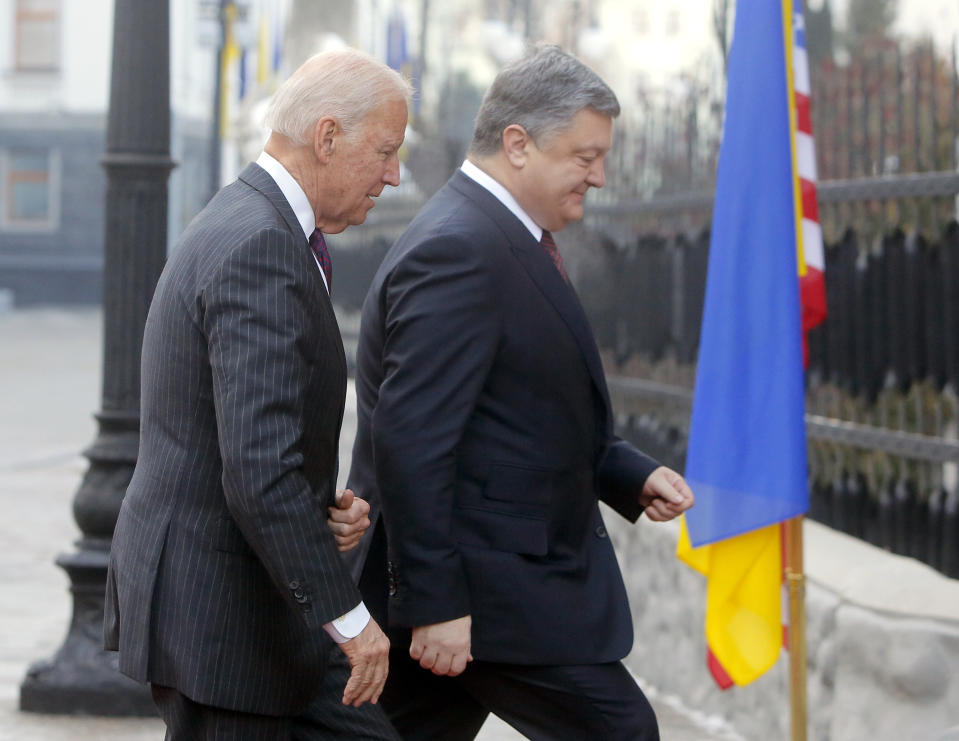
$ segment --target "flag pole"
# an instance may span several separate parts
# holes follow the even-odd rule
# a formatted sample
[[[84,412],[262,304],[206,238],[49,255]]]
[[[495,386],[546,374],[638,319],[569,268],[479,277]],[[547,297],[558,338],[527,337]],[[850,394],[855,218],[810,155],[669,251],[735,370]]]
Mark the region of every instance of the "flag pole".
[[[791,741],[806,741],[807,735],[806,652],[805,578],[803,560],[803,516],[798,516],[786,522],[786,578],[788,594],[789,615],[788,638],[791,730]]]

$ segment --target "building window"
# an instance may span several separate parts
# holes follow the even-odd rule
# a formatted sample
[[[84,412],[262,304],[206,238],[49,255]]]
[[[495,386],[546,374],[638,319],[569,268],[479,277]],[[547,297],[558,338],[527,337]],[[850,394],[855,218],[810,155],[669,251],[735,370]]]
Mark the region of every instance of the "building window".
[[[14,68],[19,71],[57,71],[60,66],[60,0],[16,0],[15,37],[15,53]]]
[[[3,185],[2,224],[6,230],[29,230],[52,231],[58,226],[59,214],[58,194],[59,190],[59,157],[57,153],[44,149],[8,149],[2,156]]]

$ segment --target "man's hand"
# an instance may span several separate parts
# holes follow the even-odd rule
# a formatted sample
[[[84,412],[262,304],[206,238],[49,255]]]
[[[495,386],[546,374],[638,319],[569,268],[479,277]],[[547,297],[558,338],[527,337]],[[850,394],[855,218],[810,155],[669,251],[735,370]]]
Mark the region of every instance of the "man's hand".
[[[327,507],[329,515],[327,523],[330,529],[334,534],[337,545],[340,552],[349,551],[357,545],[370,524],[369,516],[370,508],[369,503],[359,497],[355,497],[353,491],[349,489],[338,491],[335,497],[336,506]]]
[[[347,657],[352,671],[345,688],[342,703],[346,705],[360,706],[365,702],[376,704],[381,693],[388,673],[388,658],[390,642],[372,617],[362,632],[354,638],[338,645]]]
[[[457,676],[465,670],[467,663],[473,660],[470,650],[471,642],[471,616],[467,615],[450,621],[413,628],[410,652],[411,659],[419,661],[421,667],[430,670],[436,675]]]
[[[655,521],[668,521],[678,516],[693,506],[694,502],[693,492],[680,475],[667,467],[661,466],[652,472],[646,481],[639,497],[640,504],[646,508],[645,512],[649,519]]]

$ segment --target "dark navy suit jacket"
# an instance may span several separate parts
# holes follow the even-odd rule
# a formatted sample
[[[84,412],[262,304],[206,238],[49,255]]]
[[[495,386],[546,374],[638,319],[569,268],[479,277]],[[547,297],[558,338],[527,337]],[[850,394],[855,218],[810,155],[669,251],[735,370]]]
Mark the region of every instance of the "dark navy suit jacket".
[[[119,669],[135,679],[173,687],[199,703],[260,714],[286,715],[298,712],[317,696],[332,643],[321,626],[358,605],[360,597],[340,557],[325,518],[335,490],[338,444],[346,386],[345,355],[331,303],[301,226],[275,182],[260,166],[250,164],[235,183],[221,190],[185,231],[160,278],[146,322],[143,342],[140,451],[136,467],[122,505],[112,544],[105,615],[106,646],[120,651]]]
[[[373,526],[374,537],[387,537],[393,587],[388,602],[389,622],[395,626],[418,626],[472,615],[472,656],[481,660],[526,664],[581,664],[619,660],[632,648],[632,626],[623,580],[597,504],[602,499],[630,521],[642,514],[637,494],[657,463],[613,435],[611,410],[601,362],[588,322],[575,293],[522,223],[488,191],[458,171],[424,208],[385,257],[365,301],[357,359],[358,430],[349,485],[372,504],[374,521],[382,515],[385,528]],[[357,577],[363,564],[365,549],[352,556]],[[382,595],[365,594],[368,605],[382,601]]]

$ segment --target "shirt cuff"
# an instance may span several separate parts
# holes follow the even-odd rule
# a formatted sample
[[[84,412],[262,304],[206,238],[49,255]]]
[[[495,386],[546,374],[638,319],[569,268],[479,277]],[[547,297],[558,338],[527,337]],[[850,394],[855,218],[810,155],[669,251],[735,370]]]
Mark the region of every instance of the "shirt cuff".
[[[357,606],[345,614],[322,626],[334,641],[339,644],[355,638],[365,629],[371,618],[370,614],[362,600]]]

